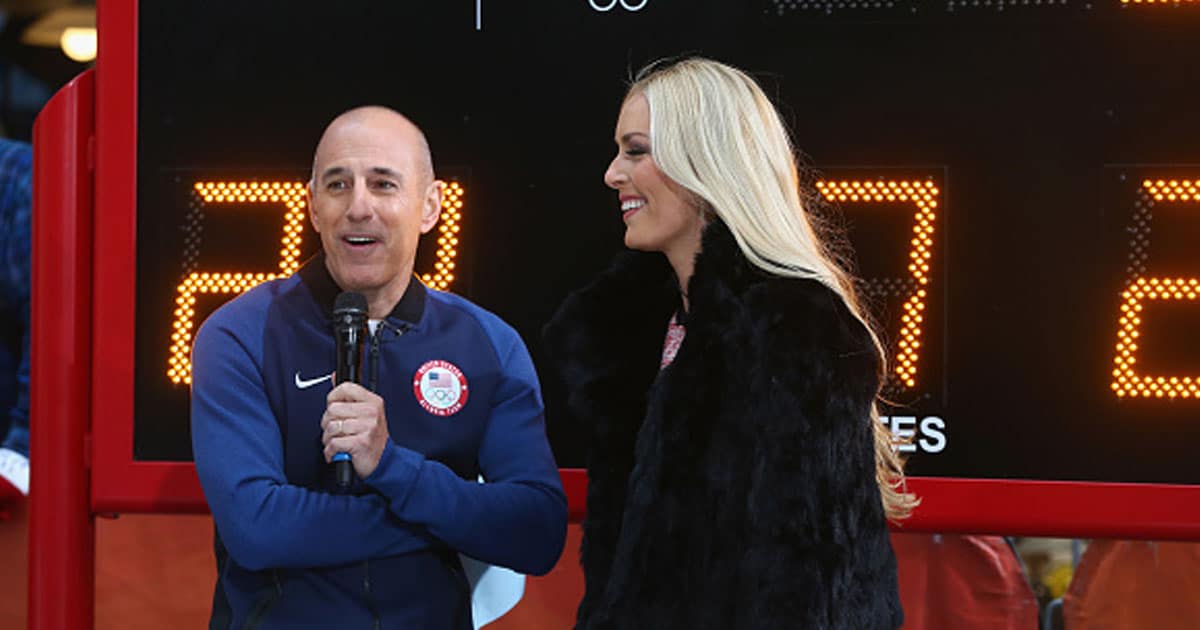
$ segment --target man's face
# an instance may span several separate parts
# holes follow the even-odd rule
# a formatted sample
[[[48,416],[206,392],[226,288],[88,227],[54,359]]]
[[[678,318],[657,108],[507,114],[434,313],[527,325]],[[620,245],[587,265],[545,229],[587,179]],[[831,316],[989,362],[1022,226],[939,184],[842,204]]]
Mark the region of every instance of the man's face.
[[[398,301],[408,284],[413,268],[419,236],[431,230],[439,217],[441,191],[423,157],[425,146],[414,126],[392,112],[370,112],[338,118],[327,130],[317,149],[310,191],[312,225],[320,236],[330,273],[342,290],[362,292],[370,304],[372,317],[381,317]]]

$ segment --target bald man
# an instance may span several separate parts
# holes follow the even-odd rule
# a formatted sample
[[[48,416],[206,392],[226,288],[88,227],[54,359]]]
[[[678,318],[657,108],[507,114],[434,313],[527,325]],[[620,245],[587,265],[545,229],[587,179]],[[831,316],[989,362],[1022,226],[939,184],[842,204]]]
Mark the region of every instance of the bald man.
[[[540,388],[526,348],[515,331],[497,317],[460,297],[426,288],[412,274],[419,238],[436,224],[442,197],[423,133],[402,115],[382,107],[361,107],[338,116],[318,142],[309,191],[312,224],[323,250],[292,276],[260,285],[219,308],[199,329],[193,351],[192,434],[196,467],[215,522],[218,575],[210,628],[472,628],[470,590],[458,554],[525,573],[544,574],[558,561],[565,538],[566,501],[545,435]],[[337,294],[356,291],[367,297],[370,328],[362,384],[332,384],[335,358],[332,311]],[[339,492],[329,460],[339,451],[350,454],[356,478],[351,490]]]

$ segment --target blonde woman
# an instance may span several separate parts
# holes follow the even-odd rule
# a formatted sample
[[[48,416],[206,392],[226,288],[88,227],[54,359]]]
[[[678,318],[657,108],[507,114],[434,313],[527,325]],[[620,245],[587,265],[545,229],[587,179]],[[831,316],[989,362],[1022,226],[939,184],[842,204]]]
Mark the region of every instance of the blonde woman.
[[[582,555],[587,590],[578,610],[577,628],[797,628],[894,629],[903,623],[887,520],[905,517],[916,499],[904,493],[901,466],[874,409],[884,362],[882,349],[856,302],[851,281],[814,230],[802,202],[793,150],[776,110],[751,78],[737,69],[710,60],[693,58],[644,70],[626,95],[616,127],[617,154],[603,177],[617,195],[628,251],[587,287],[569,296],[545,331],[547,344],[566,381],[571,409],[589,427],[588,498]]]

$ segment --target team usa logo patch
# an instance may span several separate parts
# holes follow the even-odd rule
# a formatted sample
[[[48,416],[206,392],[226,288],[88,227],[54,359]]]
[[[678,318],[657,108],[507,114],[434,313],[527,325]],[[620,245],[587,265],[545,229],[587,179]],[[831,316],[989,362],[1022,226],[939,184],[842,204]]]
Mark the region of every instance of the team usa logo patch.
[[[461,410],[468,400],[468,382],[462,371],[454,364],[441,360],[431,360],[423,364],[416,372],[413,378],[413,387],[415,396],[418,402],[427,412],[439,416],[449,416]]]

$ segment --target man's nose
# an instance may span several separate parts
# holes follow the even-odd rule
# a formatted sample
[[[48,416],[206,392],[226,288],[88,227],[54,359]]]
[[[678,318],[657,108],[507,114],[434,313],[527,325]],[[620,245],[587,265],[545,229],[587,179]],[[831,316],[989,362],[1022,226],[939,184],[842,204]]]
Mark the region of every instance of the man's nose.
[[[352,194],[349,207],[347,211],[347,217],[353,221],[364,221],[370,219],[374,212],[373,205],[373,199],[368,190],[364,181],[355,185]]]

